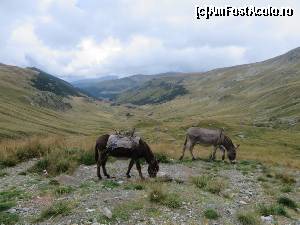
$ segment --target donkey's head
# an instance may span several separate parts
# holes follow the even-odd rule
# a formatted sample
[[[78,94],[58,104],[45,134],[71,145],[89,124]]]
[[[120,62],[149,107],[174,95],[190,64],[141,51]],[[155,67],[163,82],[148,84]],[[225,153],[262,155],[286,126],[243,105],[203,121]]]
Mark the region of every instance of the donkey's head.
[[[157,159],[153,158],[150,162],[148,168],[148,173],[150,177],[156,177],[157,174],[159,170],[159,161]]]
[[[227,153],[228,159],[229,159],[231,163],[235,163],[236,161],[236,155],[237,149],[238,149],[240,145],[238,144],[237,146],[233,145],[231,146],[227,149]]]

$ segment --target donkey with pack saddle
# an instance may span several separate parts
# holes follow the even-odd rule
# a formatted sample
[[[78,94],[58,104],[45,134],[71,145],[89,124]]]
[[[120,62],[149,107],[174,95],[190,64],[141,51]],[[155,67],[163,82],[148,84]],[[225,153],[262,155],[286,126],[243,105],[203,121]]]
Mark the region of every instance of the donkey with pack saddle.
[[[126,174],[127,177],[130,178],[130,171],[135,162],[140,178],[144,179],[141,171],[141,167],[139,159],[144,158],[147,163],[149,164],[148,169],[148,173],[150,177],[156,177],[157,173],[159,169],[159,163],[156,159],[148,144],[143,140],[139,137],[134,135],[134,130],[131,135],[118,133],[110,135],[111,134],[106,134],[99,137],[96,142],[95,151],[95,159],[97,163],[97,175],[99,179],[102,179],[100,169],[102,166],[103,173],[108,179],[110,176],[107,172],[105,167],[109,155],[118,158],[131,159]]]
[[[183,159],[186,148],[188,148],[192,156],[192,159],[195,160],[195,158],[193,154],[193,149],[196,144],[199,144],[205,146],[213,146],[213,150],[211,154],[210,159],[213,160],[215,159],[216,152],[218,148],[221,150],[222,154],[222,160],[226,159],[225,158],[225,150],[227,150],[227,156],[231,163],[235,163],[236,156],[236,152],[239,146],[239,145],[235,146],[232,141],[228,136],[224,134],[224,130],[222,129],[210,129],[204,128],[192,127],[187,130],[187,132],[185,142],[183,148],[182,154],[180,158],[181,161]]]

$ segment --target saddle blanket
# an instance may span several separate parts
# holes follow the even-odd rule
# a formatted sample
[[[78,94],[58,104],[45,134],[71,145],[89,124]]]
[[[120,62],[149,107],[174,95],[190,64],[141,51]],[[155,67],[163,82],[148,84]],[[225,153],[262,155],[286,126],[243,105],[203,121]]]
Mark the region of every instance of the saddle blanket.
[[[109,149],[113,150],[117,148],[123,148],[130,149],[138,145],[139,143],[140,137],[135,136],[133,137],[117,135],[110,135],[109,139],[108,140],[106,148]]]

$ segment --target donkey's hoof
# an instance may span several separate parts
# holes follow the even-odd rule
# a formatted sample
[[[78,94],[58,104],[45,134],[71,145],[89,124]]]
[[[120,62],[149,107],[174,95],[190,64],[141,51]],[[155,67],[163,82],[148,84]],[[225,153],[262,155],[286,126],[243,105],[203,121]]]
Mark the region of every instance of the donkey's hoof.
[[[98,180],[102,180],[102,177],[98,177]]]
[[[131,178],[131,175],[130,174],[126,174],[127,179],[128,178]]]
[[[193,157],[192,160],[195,161],[197,159]]]
[[[182,155],[179,159],[180,160],[182,160],[183,159]]]

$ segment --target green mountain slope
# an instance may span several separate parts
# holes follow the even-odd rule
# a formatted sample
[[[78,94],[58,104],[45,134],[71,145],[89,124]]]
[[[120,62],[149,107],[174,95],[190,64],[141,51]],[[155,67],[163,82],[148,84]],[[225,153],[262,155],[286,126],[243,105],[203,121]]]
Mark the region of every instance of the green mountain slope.
[[[118,103],[130,103],[138,105],[153,104],[161,103],[169,101],[173,99],[178,96],[186,94],[187,90],[180,84],[180,81],[173,79],[157,79],[153,78],[155,79],[150,80],[135,88],[133,88],[123,92],[117,96],[115,101]]]

